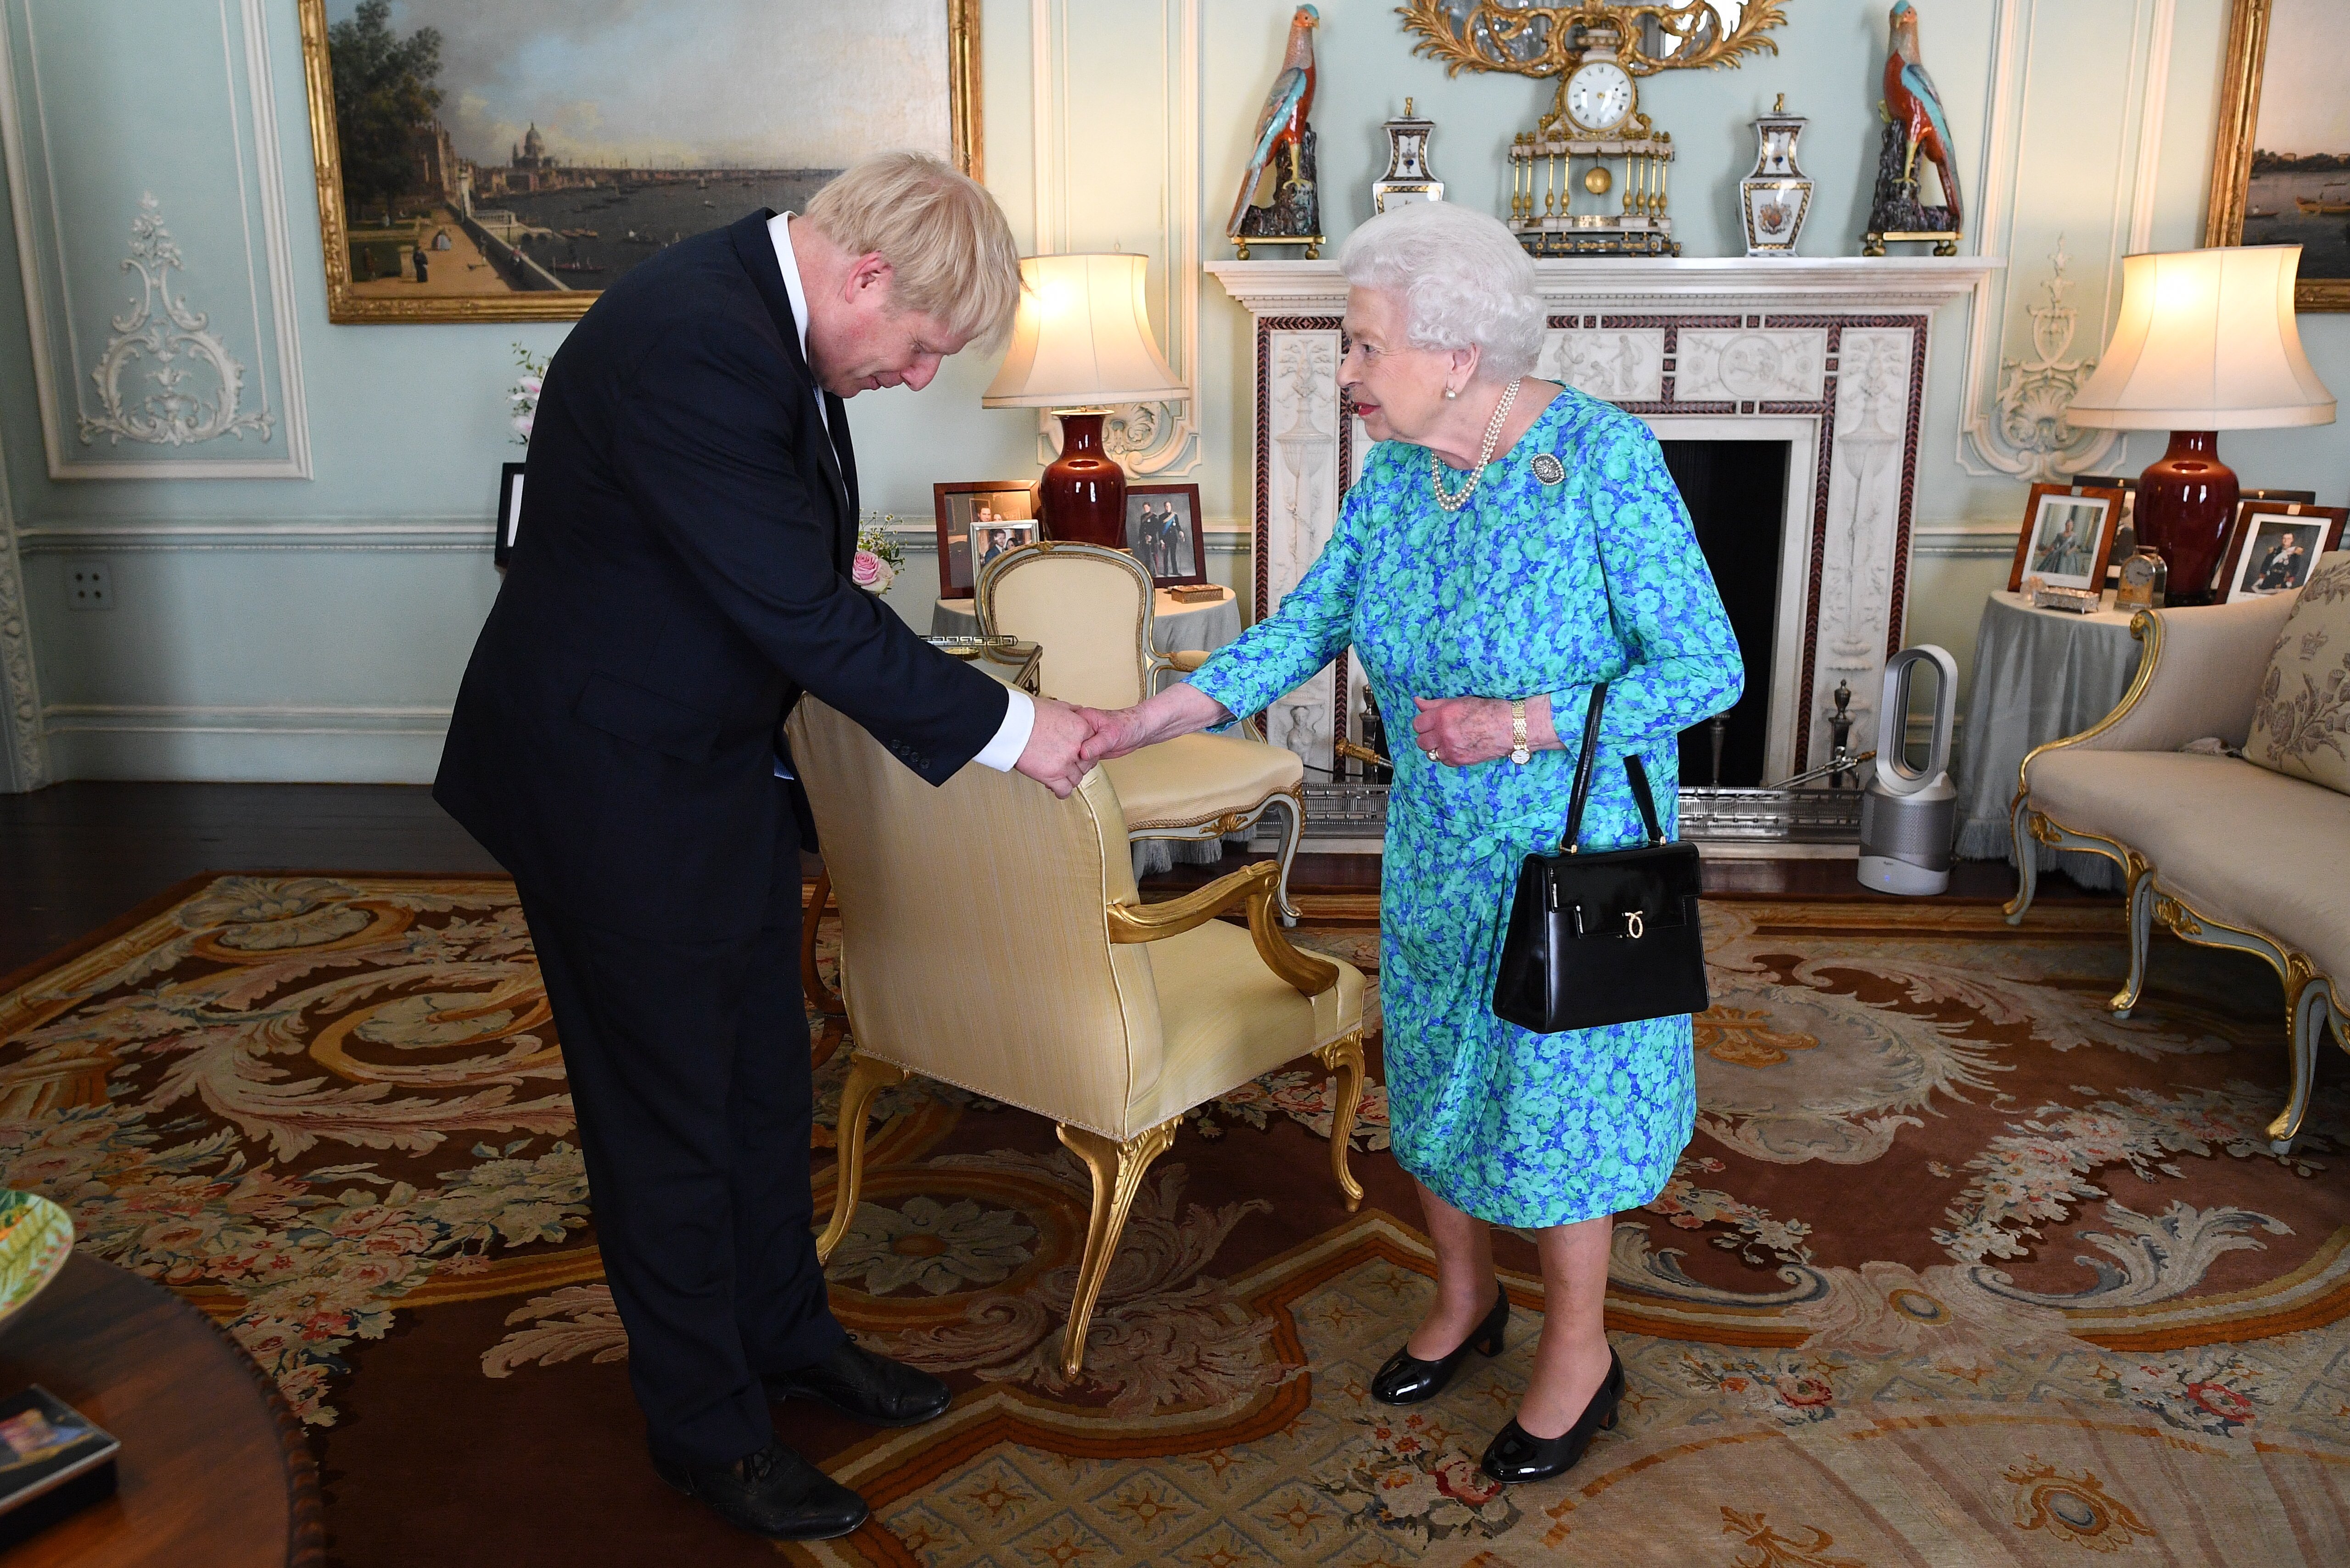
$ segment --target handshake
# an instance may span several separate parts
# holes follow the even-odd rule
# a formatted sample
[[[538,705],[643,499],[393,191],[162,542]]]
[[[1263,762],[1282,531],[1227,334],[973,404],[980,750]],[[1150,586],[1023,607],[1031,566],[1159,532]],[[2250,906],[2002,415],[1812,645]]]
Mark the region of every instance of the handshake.
[[[1017,771],[1048,786],[1057,797],[1066,798],[1096,763],[1124,755],[1148,742],[1135,719],[1140,708],[1108,711],[1066,704],[1049,699],[1036,699],[1035,722],[1026,745],[1016,763]]]

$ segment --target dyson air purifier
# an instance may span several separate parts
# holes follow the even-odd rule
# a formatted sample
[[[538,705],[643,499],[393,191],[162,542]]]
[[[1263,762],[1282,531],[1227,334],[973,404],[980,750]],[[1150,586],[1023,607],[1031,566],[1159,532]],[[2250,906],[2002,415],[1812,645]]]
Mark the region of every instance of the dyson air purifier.
[[[1878,715],[1879,733],[1873,776],[1862,798],[1857,878],[1867,888],[1903,895],[1931,896],[1947,892],[1950,878],[1957,796],[1947,772],[1953,741],[1957,670],[1952,655],[1937,645],[1922,645],[1902,650],[1886,664]],[[1912,678],[1922,666],[1931,664],[1938,676],[1929,755],[1921,769],[1909,766],[1906,743]]]

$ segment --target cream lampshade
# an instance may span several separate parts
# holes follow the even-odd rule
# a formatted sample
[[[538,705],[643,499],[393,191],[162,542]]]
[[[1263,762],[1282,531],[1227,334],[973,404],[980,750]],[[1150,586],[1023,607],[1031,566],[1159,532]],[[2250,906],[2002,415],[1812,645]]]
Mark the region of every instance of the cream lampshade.
[[[1134,254],[1036,256],[1022,261],[1024,289],[1009,353],[982,402],[989,408],[1048,408],[1061,412],[1064,434],[1063,455],[1046,469],[1042,488],[1042,521],[1051,537],[1122,547],[1125,539],[1123,469],[1101,451],[1102,419],[1113,404],[1180,399],[1187,390],[1166,365],[1150,330],[1145,292],[1148,258]]]
[[[2136,504],[2138,540],[2165,556],[2174,598],[2188,603],[2205,596],[2225,550],[2240,493],[2235,475],[2216,455],[2218,430],[2327,424],[2335,419],[2335,400],[2311,367],[2298,337],[2293,296],[2301,246],[2281,245],[2143,254],[2126,258],[2118,323],[2099,363],[2067,410],[2068,421],[2079,427],[2172,431],[2168,450],[2144,472]]]

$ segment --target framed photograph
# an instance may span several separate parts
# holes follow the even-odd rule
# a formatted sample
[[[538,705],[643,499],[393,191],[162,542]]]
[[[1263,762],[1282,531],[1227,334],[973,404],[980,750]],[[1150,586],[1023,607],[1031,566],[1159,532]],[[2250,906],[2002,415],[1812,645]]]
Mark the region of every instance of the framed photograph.
[[[671,243],[735,222],[760,206],[798,211],[822,185],[867,150],[909,148],[934,152],[979,178],[978,0],[874,0],[838,9],[795,0],[683,0],[622,18],[609,6],[563,0],[297,0],[331,321],[339,322],[571,320],[582,316],[602,289]]]
[[[2108,554],[2122,509],[2124,492],[2118,488],[2038,483],[2032,488],[2008,586],[2010,592],[2022,591],[2027,579],[2035,578],[2049,586],[2102,592]]]
[[[1156,587],[1203,584],[1207,581],[1201,531],[1199,490],[1196,484],[1128,484],[1126,500],[1126,548],[1149,569]]]
[[[2350,120],[2341,113],[2342,82],[2350,69],[2350,27],[2345,27],[2340,0],[2232,0],[2210,191],[2203,244],[2205,247],[2302,244],[2295,305],[2300,311],[2350,311],[2350,245],[2345,242],[2345,218],[2350,218]]]
[[[494,539],[494,564],[499,567],[506,566],[517,535],[526,465],[518,462],[503,464]]]
[[[2340,547],[2350,509],[2260,500],[2241,502],[2220,581],[2222,602],[2230,603],[2295,591],[2305,583],[2318,557]]]
[[[933,483],[941,598],[970,597],[973,595],[978,567],[985,562],[974,556],[974,530],[1000,524],[1017,523],[1029,525],[1024,541],[1036,537],[1035,492],[1032,483],[1015,480]],[[1000,534],[991,534],[988,543],[998,553],[1010,546]]]
[[[1039,535],[1039,524],[1034,520],[976,520],[972,526],[971,545],[974,578],[983,573],[989,564],[1001,556],[1024,545],[1035,543]]]

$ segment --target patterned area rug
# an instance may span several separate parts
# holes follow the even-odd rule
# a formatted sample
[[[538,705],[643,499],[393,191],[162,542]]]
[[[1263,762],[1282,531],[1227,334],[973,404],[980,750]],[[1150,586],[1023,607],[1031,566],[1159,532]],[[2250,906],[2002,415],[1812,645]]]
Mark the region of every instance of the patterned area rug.
[[[1473,1467],[1525,1377],[1542,1303],[1528,1246],[1501,1243],[1517,1313],[1508,1350],[1414,1413],[1373,1405],[1363,1385],[1426,1305],[1430,1264],[1374,1091],[1358,1133],[1364,1209],[1347,1216],[1327,1173],[1326,1085],[1293,1069],[1204,1109],[1150,1174],[1093,1322],[1082,1380],[1060,1378],[1057,1350],[1084,1226],[1085,1177],[1037,1117],[918,1082],[884,1097],[862,1206],[830,1270],[836,1310],[868,1341],[947,1376],[959,1398],[942,1422],[879,1437],[820,1412],[777,1407],[782,1433],[873,1501],[877,1521],[852,1539],[785,1554],[835,1563],[964,1565],[1716,1563],[1749,1568],[2112,1561],[2265,1564],[2350,1563],[2350,1102],[2329,1059],[2308,1136],[2291,1158],[2270,1154],[2262,1130],[2285,1094],[2280,988],[2248,960],[2163,942],[2147,1001],[2128,1022],[2103,1011],[2123,968],[2116,909],[2046,908],[2012,931],[1988,906],[1712,902],[1707,909],[1716,1007],[1700,1024],[1700,1129],[1666,1194],[1617,1227],[1610,1323],[1630,1378],[1627,1418],[1565,1479],[1499,1492]],[[657,1482],[645,1465],[553,1036],[511,888],[500,880],[220,877],[0,996],[0,1182],[65,1202],[88,1251],[164,1282],[232,1328],[311,1425],[326,1483],[331,1556],[347,1566],[773,1561]],[[1371,901],[1335,897],[1310,905],[1306,943],[1376,968]],[[845,1042],[825,1024],[821,1147],[830,1145]]]

